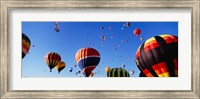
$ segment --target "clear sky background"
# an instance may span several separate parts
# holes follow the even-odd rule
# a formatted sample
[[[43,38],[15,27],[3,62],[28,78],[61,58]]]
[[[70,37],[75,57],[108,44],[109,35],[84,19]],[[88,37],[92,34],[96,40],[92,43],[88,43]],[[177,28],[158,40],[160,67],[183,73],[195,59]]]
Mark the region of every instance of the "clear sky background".
[[[23,58],[22,63],[22,77],[84,77],[81,73],[76,75],[76,71],[77,72],[82,70],[78,66],[74,67],[76,65],[75,56],[76,52],[81,48],[86,47],[91,47],[96,49],[100,54],[101,59],[99,64],[93,71],[95,77],[106,77],[105,67],[109,66],[112,68],[116,67],[120,67],[124,64],[127,71],[133,70],[135,73],[130,77],[138,77],[140,72],[135,62],[135,55],[138,48],[144,41],[151,37],[158,35],[165,34],[169,34],[173,35],[178,36],[178,22],[131,22],[131,27],[124,26],[125,22],[59,22],[60,32],[55,32],[55,22],[22,22],[22,32],[28,36],[31,41],[31,46],[28,54]],[[59,54],[64,62],[66,63],[66,67],[58,75],[58,71],[54,68],[51,73],[49,68],[44,60],[44,56],[49,52],[55,52]],[[137,28],[141,29],[141,33],[137,38],[132,31]],[[101,35],[107,38],[102,45]],[[73,68],[73,72],[69,72],[69,67]],[[100,29],[100,27],[104,27],[104,29]],[[143,39],[142,41],[140,40],[141,36]],[[108,28],[111,27],[111,29]]]

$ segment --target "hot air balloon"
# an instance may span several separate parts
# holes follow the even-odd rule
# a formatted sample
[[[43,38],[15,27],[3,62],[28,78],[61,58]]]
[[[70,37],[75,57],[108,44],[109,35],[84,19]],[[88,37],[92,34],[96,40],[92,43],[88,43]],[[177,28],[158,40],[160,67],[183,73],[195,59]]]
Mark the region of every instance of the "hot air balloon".
[[[105,70],[107,74],[110,70],[110,67],[108,65],[105,69]]]
[[[103,27],[102,25],[100,28],[101,30],[105,28]]]
[[[31,41],[30,40],[27,36],[27,34],[26,36],[23,32],[22,35],[22,59],[25,57],[29,50],[31,45]]]
[[[142,31],[138,28],[137,27],[134,31],[134,34],[137,36],[139,36],[141,32]]]
[[[60,31],[59,23],[57,21],[55,24],[55,31],[58,32]]]
[[[145,41],[138,49],[136,53],[136,64],[141,72],[143,73],[148,77],[177,77],[178,75],[178,38],[177,36],[169,35],[158,35],[160,36],[155,36]]]
[[[143,39],[141,36],[140,38],[141,42]]]
[[[109,26],[109,30],[113,29],[111,28],[113,27]]]
[[[128,71],[122,68],[113,68],[107,73],[107,77],[130,77],[129,73],[127,72]]]
[[[73,71],[73,68],[71,67],[70,66],[68,70],[71,72]]]
[[[142,72],[140,72],[139,77],[148,77]]]
[[[123,63],[122,68],[125,68],[125,64],[124,65]]]
[[[94,73],[92,72],[89,77],[93,77],[94,75]]]
[[[130,22],[126,22],[125,25],[125,26],[130,27]]]
[[[133,75],[134,73],[134,71],[132,70],[130,70],[130,74]]]
[[[60,61],[56,66],[56,69],[58,72],[59,73],[65,68],[66,64],[64,62]]]
[[[92,48],[81,48],[83,49],[79,49],[76,54],[75,57],[76,61],[78,65],[84,74],[86,78],[87,77],[91,74],[91,73],[96,67],[98,64],[100,60],[100,55],[98,51],[96,49]]]
[[[49,52],[51,53],[47,53],[44,59],[45,59],[46,62],[50,69],[50,73],[51,72],[53,68],[57,65],[58,65],[58,64],[61,60],[61,58],[59,54],[55,52]]]
[[[101,39],[104,39],[106,37],[102,36],[101,35]]]

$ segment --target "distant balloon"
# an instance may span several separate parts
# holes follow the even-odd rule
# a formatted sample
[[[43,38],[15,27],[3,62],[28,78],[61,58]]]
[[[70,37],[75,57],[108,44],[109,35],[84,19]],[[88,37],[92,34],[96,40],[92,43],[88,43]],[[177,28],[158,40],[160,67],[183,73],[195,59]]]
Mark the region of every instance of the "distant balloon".
[[[122,68],[125,68],[125,64],[124,65],[123,63]]]
[[[147,76],[148,77],[178,77],[178,37],[176,36],[170,35],[164,34],[166,35],[153,36],[155,37],[150,38],[143,43],[138,49],[136,53],[136,64],[141,72]]]
[[[51,53],[47,53],[44,59],[45,59],[46,62],[50,69],[50,73],[51,72],[53,68],[57,65],[58,65],[58,64],[61,60],[61,59],[60,55],[55,52],[49,52]]]
[[[142,72],[140,72],[139,77],[148,77]]]
[[[126,22],[125,25],[125,26],[130,27],[130,22]]]
[[[137,36],[139,36],[141,32],[142,31],[138,28],[137,27],[134,31],[134,34]]]
[[[60,61],[56,66],[57,67],[55,67],[59,74],[65,67],[66,65],[64,62]]]
[[[57,21],[55,24],[55,31],[58,32],[60,31],[59,23]]]
[[[22,59],[25,57],[29,50],[31,45],[31,42],[27,35],[26,36],[23,32],[22,35]]]
[[[105,28],[101,26],[100,28],[101,30]]]
[[[82,71],[85,75],[85,77],[89,77],[89,76],[94,69],[95,69],[98,64],[100,60],[100,55],[98,51],[96,49],[92,48],[81,48],[83,49],[79,49],[76,54],[75,57],[77,63],[81,69]]]
[[[100,37],[103,39],[106,37],[102,36]]]
[[[107,74],[110,70],[110,67],[108,65],[105,69],[105,70]]]
[[[94,73],[92,72],[89,77],[93,77],[94,75]]]
[[[106,36],[105,38],[104,36],[104,40],[107,40]]]
[[[130,74],[133,75],[134,73],[134,71],[132,70],[130,70]]]
[[[107,73],[107,77],[130,77],[129,73],[127,72],[128,71],[122,68],[113,68]]]
[[[110,26],[109,29],[110,30],[113,28]]]
[[[69,67],[69,71],[72,72],[73,70],[73,68],[71,67]]]
[[[140,38],[141,42],[143,39],[141,36]]]

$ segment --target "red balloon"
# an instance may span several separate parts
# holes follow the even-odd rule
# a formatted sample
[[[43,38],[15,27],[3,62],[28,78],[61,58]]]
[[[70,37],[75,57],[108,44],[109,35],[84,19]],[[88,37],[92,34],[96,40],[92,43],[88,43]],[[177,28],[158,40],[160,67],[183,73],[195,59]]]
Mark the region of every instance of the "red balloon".
[[[141,32],[141,30],[137,28],[134,30],[134,34],[137,36],[139,36]]]

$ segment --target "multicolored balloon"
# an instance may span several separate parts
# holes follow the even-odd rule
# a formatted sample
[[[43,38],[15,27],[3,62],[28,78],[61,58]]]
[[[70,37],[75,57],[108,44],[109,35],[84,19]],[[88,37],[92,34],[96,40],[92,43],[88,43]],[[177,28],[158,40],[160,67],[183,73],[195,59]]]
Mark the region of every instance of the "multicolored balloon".
[[[140,38],[141,42],[143,39],[141,36]]]
[[[89,77],[89,76],[94,69],[95,69],[98,64],[100,60],[100,55],[98,51],[96,49],[92,48],[81,48],[83,49],[79,49],[76,54],[75,57],[76,61],[83,73],[84,73],[85,77]]]
[[[105,70],[107,74],[110,70],[110,67],[108,65],[105,69]]]
[[[141,32],[142,31],[138,28],[137,27],[134,31],[134,34],[137,36],[139,36]]]
[[[29,50],[31,45],[31,42],[27,35],[26,36],[23,32],[22,35],[22,59],[25,57]]]
[[[61,58],[59,54],[55,52],[50,52],[46,54],[45,58],[44,58],[46,62],[50,69],[50,73],[51,72],[53,68],[57,65],[58,65],[58,64],[61,60]]]
[[[113,68],[107,73],[107,77],[130,77],[130,75],[127,70],[126,70],[122,68]]]
[[[146,75],[148,77],[177,77],[178,75],[178,38],[177,36],[169,35],[158,35],[160,36],[155,36],[145,41],[138,49],[136,53],[136,63],[140,71]]]
[[[65,68],[66,64],[64,62],[60,61],[56,66],[56,69],[58,72],[59,73]]]
[[[140,72],[139,77],[148,77],[142,72]]]

